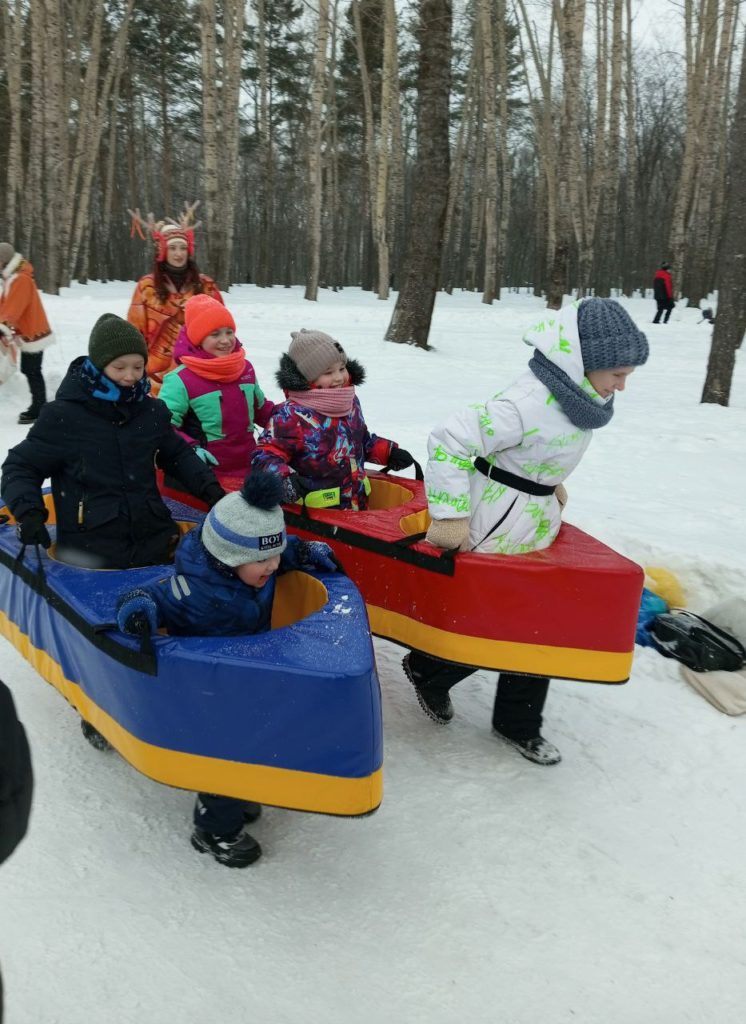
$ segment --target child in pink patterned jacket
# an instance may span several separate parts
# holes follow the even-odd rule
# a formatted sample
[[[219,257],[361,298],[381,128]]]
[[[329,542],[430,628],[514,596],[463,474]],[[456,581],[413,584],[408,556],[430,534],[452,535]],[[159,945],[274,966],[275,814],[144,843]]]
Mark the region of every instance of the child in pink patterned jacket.
[[[170,409],[173,424],[204,462],[211,464],[218,479],[226,489],[232,490],[244,480],[255,447],[254,425],[266,426],[275,404],[266,398],[257,380],[255,371],[236,336],[234,318],[225,306],[209,296],[202,294],[189,299],[185,306],[185,321],[174,348],[177,368],[165,375],[159,396]]]
[[[362,365],[348,357],[339,343],[321,331],[302,330],[293,334],[288,353],[282,355],[276,378],[288,400],[276,406],[268,426],[260,437],[251,467],[278,473],[285,480],[285,502],[305,501],[308,506],[363,510],[367,508],[370,485],[365,470],[366,460],[398,471],[412,465],[412,456],[393,441],[371,434],[368,430],[355,388],[363,383],[365,375]]]

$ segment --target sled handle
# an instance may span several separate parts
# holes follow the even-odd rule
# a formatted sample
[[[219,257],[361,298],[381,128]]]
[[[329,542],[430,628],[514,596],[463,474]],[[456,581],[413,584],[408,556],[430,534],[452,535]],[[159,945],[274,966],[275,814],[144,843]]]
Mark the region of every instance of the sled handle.
[[[155,658],[155,651],[152,640],[152,635],[148,632],[139,634],[140,646],[140,653],[149,658]],[[101,623],[93,626],[93,632],[96,634],[101,634],[119,630],[119,626],[115,621],[108,623]]]
[[[421,464],[417,460],[413,460],[412,465],[415,471],[415,480],[419,482],[424,481],[424,473]],[[378,471],[387,476],[392,470],[388,467],[384,467]]]

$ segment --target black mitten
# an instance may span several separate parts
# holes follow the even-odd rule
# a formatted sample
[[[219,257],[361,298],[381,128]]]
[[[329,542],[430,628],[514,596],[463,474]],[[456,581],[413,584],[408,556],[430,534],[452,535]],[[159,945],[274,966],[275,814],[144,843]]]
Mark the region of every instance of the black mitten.
[[[405,449],[398,447],[392,448],[386,468],[395,471],[403,470],[409,467],[413,464],[414,460],[413,456]]]
[[[39,509],[31,509],[18,522],[16,528],[17,536],[22,545],[40,545],[47,549],[51,546],[51,538],[44,524],[48,513]]]

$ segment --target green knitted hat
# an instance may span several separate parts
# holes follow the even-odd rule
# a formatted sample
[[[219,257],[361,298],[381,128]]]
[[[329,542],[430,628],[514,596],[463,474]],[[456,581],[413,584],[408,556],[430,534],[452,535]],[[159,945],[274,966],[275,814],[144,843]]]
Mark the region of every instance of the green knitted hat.
[[[148,352],[144,339],[138,330],[127,321],[112,313],[105,313],[97,321],[92,330],[89,341],[88,354],[91,361],[98,369],[102,369],[117,358],[127,355],[140,355],[147,362]]]

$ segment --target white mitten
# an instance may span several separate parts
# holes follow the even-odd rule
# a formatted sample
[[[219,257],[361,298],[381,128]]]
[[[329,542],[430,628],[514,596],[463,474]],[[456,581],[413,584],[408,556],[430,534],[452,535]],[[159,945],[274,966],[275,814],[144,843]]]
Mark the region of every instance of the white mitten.
[[[568,500],[568,494],[563,484],[558,484],[555,490],[555,495],[560,505],[561,513],[564,509]]]
[[[427,532],[426,540],[434,546],[448,550],[458,549],[460,551],[466,550],[468,546],[470,520],[467,518],[433,520]]]

